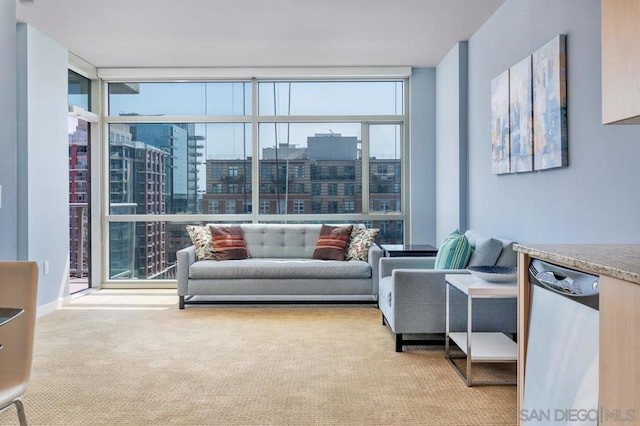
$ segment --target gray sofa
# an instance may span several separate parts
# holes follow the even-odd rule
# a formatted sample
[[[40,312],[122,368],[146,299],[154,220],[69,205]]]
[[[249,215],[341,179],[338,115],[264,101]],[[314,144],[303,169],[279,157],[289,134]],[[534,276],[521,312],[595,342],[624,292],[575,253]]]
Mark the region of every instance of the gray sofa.
[[[442,334],[446,332],[445,274],[463,274],[470,273],[465,269],[434,270],[435,257],[389,257],[380,259],[380,272],[378,301],[383,323],[389,326],[395,337],[396,352],[402,352],[404,345],[429,343],[429,340],[406,340],[402,335],[411,334]],[[497,331],[513,334],[517,332],[516,323],[516,299],[487,299],[474,301],[474,309],[473,328],[478,331]],[[499,238],[492,238],[470,230],[464,233],[474,251],[468,265],[482,265],[491,264],[507,266],[515,266],[517,262],[516,254],[513,250],[513,241]],[[466,331],[467,317],[467,299],[465,294],[454,288],[450,288],[451,317],[450,322],[450,331]],[[477,248],[481,246],[485,247],[490,244],[497,245],[495,256],[483,257]]]
[[[320,233],[321,224],[241,224],[244,237],[251,258],[242,260],[196,260],[194,245],[177,251],[177,285],[180,309],[184,309],[185,304],[221,302],[266,302],[270,301],[321,302],[361,302],[376,303],[378,295],[378,267],[383,251],[375,244],[369,249],[367,261],[343,261],[313,260],[312,256]]]

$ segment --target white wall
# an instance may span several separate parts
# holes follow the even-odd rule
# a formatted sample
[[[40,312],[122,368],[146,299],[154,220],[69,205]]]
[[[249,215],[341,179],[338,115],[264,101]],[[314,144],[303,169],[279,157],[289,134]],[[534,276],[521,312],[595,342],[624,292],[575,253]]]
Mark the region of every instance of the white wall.
[[[0,183],[1,187],[0,226],[0,260],[17,260],[17,182],[16,99],[16,0],[0,0],[0,130]]]
[[[467,50],[468,46],[466,42],[458,42],[439,64],[436,69],[436,192],[436,243],[440,244],[444,236],[457,229],[463,232],[467,229]]]
[[[68,150],[67,105],[68,53],[66,49],[28,25],[17,24],[18,88],[18,188],[19,192],[18,209],[18,258],[22,260],[33,260],[38,262],[40,270],[38,298],[38,308],[52,309],[68,294],[69,236],[68,191]],[[45,273],[44,262],[49,264],[49,272]]]
[[[436,126],[435,117],[435,68],[413,68],[412,73],[410,91],[410,124],[411,144],[410,151],[407,156],[409,164],[411,177],[411,187],[409,195],[411,203],[409,214],[410,222],[410,229],[408,233],[408,241],[415,244],[424,243],[435,244],[435,232],[436,214],[434,202],[435,198],[435,130]]]
[[[469,41],[469,227],[486,233],[512,238],[521,242],[577,243],[590,242],[640,243],[640,199],[638,188],[640,180],[640,126],[605,126],[601,124],[600,0],[507,0]],[[490,105],[490,80],[531,53],[560,33],[567,34],[568,134],[569,166],[565,168],[529,173],[496,176],[491,173]]]

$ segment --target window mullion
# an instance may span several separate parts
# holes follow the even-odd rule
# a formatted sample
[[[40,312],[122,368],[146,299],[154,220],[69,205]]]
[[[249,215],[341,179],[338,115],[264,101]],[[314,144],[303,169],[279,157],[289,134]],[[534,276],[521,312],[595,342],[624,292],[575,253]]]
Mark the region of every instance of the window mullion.
[[[259,184],[260,175],[259,164],[259,136],[258,101],[258,84],[256,79],[254,78],[251,85],[252,91],[252,109],[251,113],[252,137],[252,204],[252,222],[257,223],[258,221],[260,197]]]
[[[369,214],[369,199],[370,169],[369,160],[370,156],[369,135],[369,126],[372,124],[368,122],[363,122],[362,125],[361,135],[362,151],[361,155],[362,173],[362,214]]]

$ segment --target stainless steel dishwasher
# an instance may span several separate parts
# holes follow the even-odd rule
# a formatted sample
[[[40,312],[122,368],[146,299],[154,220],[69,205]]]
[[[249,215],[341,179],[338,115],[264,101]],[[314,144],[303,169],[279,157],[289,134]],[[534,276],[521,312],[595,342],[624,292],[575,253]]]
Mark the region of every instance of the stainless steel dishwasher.
[[[595,276],[554,265],[535,259],[529,265],[529,279],[531,286],[531,305],[525,369],[524,401],[520,416],[523,423],[533,424],[572,425],[598,425],[598,354],[599,332],[599,278]]]

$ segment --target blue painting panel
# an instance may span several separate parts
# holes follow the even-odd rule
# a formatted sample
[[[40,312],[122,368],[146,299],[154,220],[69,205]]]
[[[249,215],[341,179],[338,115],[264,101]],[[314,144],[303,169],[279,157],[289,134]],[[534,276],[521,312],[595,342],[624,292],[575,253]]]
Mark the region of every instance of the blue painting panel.
[[[541,170],[567,166],[568,162],[567,137],[567,108],[566,85],[566,35],[559,35],[551,41],[533,53],[533,93],[534,137],[534,170]]]
[[[510,151],[509,128],[510,124],[509,117],[509,70],[507,70],[491,81],[491,109],[492,119],[491,126],[492,148],[492,170],[493,174],[504,174],[510,172]]]

